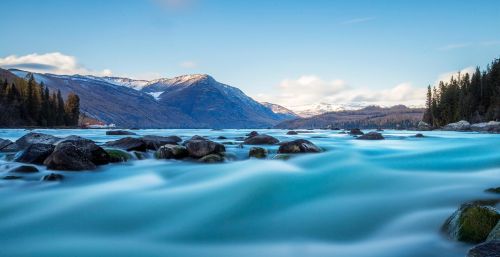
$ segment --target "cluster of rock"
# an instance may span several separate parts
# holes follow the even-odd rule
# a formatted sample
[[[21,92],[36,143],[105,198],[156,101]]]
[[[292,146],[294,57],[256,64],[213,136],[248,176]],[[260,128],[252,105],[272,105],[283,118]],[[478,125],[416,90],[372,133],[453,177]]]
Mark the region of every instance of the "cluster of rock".
[[[445,234],[450,239],[467,243],[478,244],[469,250],[467,257],[487,257],[500,256],[500,213],[494,206],[500,203],[500,200],[480,200],[464,204],[447,219],[443,225],[442,229]],[[486,190],[487,192],[500,193],[500,188]]]
[[[441,129],[447,131],[472,131],[481,132],[496,133],[500,133],[500,121],[492,121],[472,124],[465,120],[461,120],[454,123],[450,123],[442,127]],[[417,130],[424,131],[433,130],[432,126],[425,122],[421,121],[417,125]]]

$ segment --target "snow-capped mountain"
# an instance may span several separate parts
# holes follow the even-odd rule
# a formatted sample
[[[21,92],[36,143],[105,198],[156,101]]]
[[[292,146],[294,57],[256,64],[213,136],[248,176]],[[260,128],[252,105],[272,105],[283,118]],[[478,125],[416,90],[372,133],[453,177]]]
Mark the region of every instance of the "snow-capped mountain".
[[[115,77],[103,77],[76,75],[65,75],[43,74],[34,73],[34,77],[38,82],[42,82],[52,90],[60,90],[64,96],[72,92],[80,96],[81,111],[92,117],[109,124],[113,123],[122,127],[157,128],[256,128],[271,127],[279,122],[289,118],[289,116],[274,112],[269,108],[257,102],[243,93],[240,89],[219,82],[210,76],[204,74],[186,75],[173,78],[166,78],[149,81]],[[18,77],[25,78],[28,72],[17,70],[9,70]]]
[[[261,102],[261,104],[267,107],[273,111],[274,113],[284,115],[290,118],[297,118],[300,116],[291,110],[284,107],[280,105],[267,102]]]
[[[309,117],[322,114],[324,113],[341,111],[350,110],[358,110],[374,104],[362,102],[352,102],[354,103],[342,104],[318,103],[309,105],[297,106],[292,107],[295,113],[302,117]]]

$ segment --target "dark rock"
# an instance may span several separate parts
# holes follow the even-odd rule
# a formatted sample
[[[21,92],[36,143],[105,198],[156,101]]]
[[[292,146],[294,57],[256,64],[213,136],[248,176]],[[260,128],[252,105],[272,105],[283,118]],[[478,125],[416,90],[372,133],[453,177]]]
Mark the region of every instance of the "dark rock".
[[[307,140],[301,139],[297,139],[299,140],[294,140],[289,142],[285,142],[281,143],[279,149],[278,148],[278,153],[316,153],[321,152],[321,149],[315,145],[311,142]]]
[[[144,160],[146,159],[146,155],[143,152],[133,151],[133,153],[136,159],[139,160]]]
[[[262,134],[263,135],[259,135],[251,136],[249,137],[244,140],[244,144],[257,145],[270,145],[275,144],[279,142],[279,140],[273,137],[268,135]]]
[[[136,133],[130,131],[122,130],[112,130],[110,131],[106,131],[106,135],[136,135]]]
[[[114,163],[121,162],[125,162],[132,158],[132,156],[128,153],[126,151],[115,149],[106,149],[105,151],[107,152],[110,157],[110,162]]]
[[[9,172],[18,173],[35,173],[39,171],[36,167],[28,165],[21,165],[9,171]]]
[[[198,160],[199,162],[208,163],[219,163],[224,161],[224,159],[221,155],[217,154],[210,154],[203,157]]]
[[[31,145],[17,155],[14,161],[19,162],[26,163],[39,164],[43,164],[44,160],[52,153],[55,147],[55,146],[51,144],[47,144],[37,143]]]
[[[66,142],[62,142],[57,145],[53,152],[44,162],[48,169],[57,170],[67,170],[76,171],[87,170],[91,170],[96,168],[95,164],[89,159],[87,154],[79,147],[78,147],[70,141]]]
[[[163,136],[147,135],[141,138],[146,142],[147,146],[148,149],[153,150],[158,150],[161,146],[169,144],[171,145],[175,145],[182,141],[181,137],[175,136],[166,136],[168,137]]]
[[[266,158],[268,153],[266,149],[259,147],[251,147],[249,151],[249,157],[260,158],[258,159]]]
[[[500,240],[500,221],[499,221],[489,234],[486,241],[499,240]]]
[[[291,158],[292,157],[288,154],[278,154],[274,156],[273,159],[278,160],[287,160]]]
[[[471,248],[468,252],[467,257],[500,257],[500,240],[492,240],[494,241],[490,241],[482,243]]]
[[[366,134],[362,135],[358,137],[357,138],[357,139],[364,140],[383,140],[384,138],[381,133],[375,132],[374,133],[373,131]]]
[[[358,128],[353,128],[355,129],[351,129],[349,133],[349,134],[354,135],[363,135],[364,133]]]
[[[290,135],[296,135],[299,134],[295,131],[289,131],[285,134]]]
[[[248,137],[253,137],[258,135],[260,134],[256,131],[252,131],[249,133],[245,135]]]
[[[483,206],[472,203],[462,204],[462,206],[446,220],[442,228],[445,233],[452,239],[469,243],[479,243],[485,241],[492,230],[500,219],[500,215],[492,206]]]
[[[217,139],[219,140],[223,140],[228,138],[224,136],[223,136],[218,136]]]
[[[140,138],[126,137],[115,141],[111,141],[106,143],[105,146],[109,147],[122,149],[128,151],[146,151],[148,148],[148,144],[142,139]]]
[[[13,180],[22,179],[22,176],[10,175],[8,175],[4,177],[1,179],[8,180]]]
[[[238,141],[244,141],[245,139],[245,137],[236,137],[235,140]]]
[[[50,175],[46,175],[42,177],[42,181],[59,181],[63,180],[64,176],[60,174],[52,173],[48,174]]]
[[[3,139],[0,138],[0,152],[16,152],[18,147],[13,142],[9,140]]]
[[[500,195],[500,187],[495,187],[497,188],[490,188],[485,190],[485,192],[492,193],[499,193]]]
[[[189,153],[186,147],[185,146],[175,145],[164,145],[158,149],[155,155],[157,159],[182,159],[186,157],[188,157]]]
[[[417,126],[417,130],[422,131],[427,131],[432,130],[432,127],[427,123],[423,121],[420,121]]]
[[[383,129],[379,128],[375,131],[381,132],[384,131]]]
[[[86,157],[96,165],[104,165],[110,163],[110,158],[108,153],[104,149],[97,145],[91,140],[87,139],[77,136],[70,136],[65,138],[59,143],[70,143],[76,146],[81,151],[86,155]]]
[[[31,132],[16,140],[16,142],[15,143],[20,150],[23,150],[30,146],[30,145],[39,143],[44,144],[54,144],[61,140],[61,138],[46,134],[33,132]]]
[[[418,138],[422,138],[425,136],[423,134],[419,133],[418,133],[414,136]]]
[[[210,154],[218,154],[226,151],[224,145],[202,138],[198,136],[195,136],[189,140],[185,142],[185,145],[188,151],[189,155],[190,156],[196,158],[200,158]]]

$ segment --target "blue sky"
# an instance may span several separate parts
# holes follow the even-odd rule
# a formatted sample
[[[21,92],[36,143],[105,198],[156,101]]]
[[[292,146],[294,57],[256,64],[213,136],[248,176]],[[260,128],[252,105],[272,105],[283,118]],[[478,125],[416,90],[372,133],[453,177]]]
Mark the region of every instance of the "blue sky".
[[[274,0],[233,1],[203,0],[112,0],[106,1],[78,0],[68,1],[2,0],[0,65],[6,67],[13,63],[33,62],[52,63],[67,67],[55,73],[93,73],[144,78],[167,77],[191,73],[208,73],[220,81],[240,88],[255,99],[272,101],[293,107],[320,102],[339,103],[360,102],[418,104],[424,96],[419,97],[422,89],[451,72],[466,69],[478,65],[483,66],[500,55],[500,1],[374,1],[364,0],[340,1],[328,0],[296,1]],[[23,60],[22,56],[37,54]],[[61,53],[57,55],[43,56],[51,53]]]

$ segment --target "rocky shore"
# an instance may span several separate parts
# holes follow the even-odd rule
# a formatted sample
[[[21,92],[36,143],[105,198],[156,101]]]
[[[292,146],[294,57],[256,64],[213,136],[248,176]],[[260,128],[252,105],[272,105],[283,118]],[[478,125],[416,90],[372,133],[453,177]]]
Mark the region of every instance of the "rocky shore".
[[[426,122],[421,121],[418,123],[417,130],[424,131],[434,130],[457,131],[470,131],[486,133],[500,133],[500,121],[492,121],[472,124],[464,120],[462,120],[457,122],[448,124],[440,128],[434,128]]]

